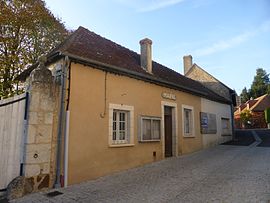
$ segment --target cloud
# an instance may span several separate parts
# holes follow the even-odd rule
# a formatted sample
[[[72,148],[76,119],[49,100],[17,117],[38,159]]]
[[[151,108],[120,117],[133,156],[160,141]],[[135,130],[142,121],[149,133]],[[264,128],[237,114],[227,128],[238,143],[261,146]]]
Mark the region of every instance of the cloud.
[[[236,46],[245,42],[249,40],[253,37],[259,34],[264,32],[268,32],[270,29],[270,20],[268,21],[266,21],[257,28],[252,31],[248,31],[238,35],[226,40],[221,40],[209,46],[204,48],[198,49],[194,51],[194,55],[200,56],[204,56],[213,54]]]
[[[167,7],[175,5],[184,1],[185,0],[157,0],[155,1],[151,1],[151,3],[147,5],[145,5],[145,6],[138,9],[137,11],[142,12],[149,12],[161,9]]]
[[[175,5],[184,1],[186,0],[146,0],[114,0],[117,2],[133,8],[134,9],[138,12],[150,12],[161,9],[171,6]]]

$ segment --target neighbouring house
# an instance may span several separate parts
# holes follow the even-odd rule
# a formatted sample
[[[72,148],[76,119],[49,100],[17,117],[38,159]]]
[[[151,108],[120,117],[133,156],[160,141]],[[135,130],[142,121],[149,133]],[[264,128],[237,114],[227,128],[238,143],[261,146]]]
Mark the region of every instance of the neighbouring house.
[[[191,55],[187,55],[183,57],[184,71],[184,75],[187,77],[197,81],[220,96],[230,101],[231,105],[222,104],[222,103],[214,101],[208,98],[202,98],[201,107],[201,118],[204,123],[204,127],[201,131],[203,139],[203,143],[204,147],[206,147],[227,141],[229,138],[230,140],[232,135],[231,126],[233,129],[233,118],[234,106],[236,106],[236,95],[235,91],[230,88],[203,69],[195,63],[194,64]]]
[[[233,103],[232,98],[219,95],[205,85],[182,75],[152,60],[152,41],[146,38],[140,41],[141,54],[139,54],[100,36],[80,26],[71,36],[47,55],[46,65],[53,73],[55,82],[61,85],[58,124],[53,127],[57,126],[60,137],[58,141],[56,178],[59,182],[59,174],[63,179],[65,185],[70,185],[141,165],[166,158],[194,152],[212,144],[231,139],[232,131],[231,107]],[[24,81],[28,79],[31,72],[35,69],[37,65],[33,65],[21,74],[18,79]],[[220,139],[213,138],[214,142],[204,139],[204,133],[225,136]],[[38,154],[39,148],[32,153]],[[55,136],[52,140],[56,140]]]
[[[267,124],[265,120],[265,112],[264,114],[265,109],[270,108],[270,96],[269,94],[265,94],[255,99],[251,99],[244,103],[239,105],[234,113],[235,125],[236,128],[267,128]],[[251,114],[250,117],[246,123],[241,120],[241,116],[239,115],[244,112],[248,112]]]

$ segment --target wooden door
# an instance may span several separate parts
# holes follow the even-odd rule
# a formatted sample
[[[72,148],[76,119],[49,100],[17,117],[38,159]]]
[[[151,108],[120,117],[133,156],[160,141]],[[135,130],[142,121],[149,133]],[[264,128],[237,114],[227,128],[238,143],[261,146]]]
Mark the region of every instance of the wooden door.
[[[165,157],[171,157],[172,155],[172,108],[170,107],[165,107],[164,119],[165,136]]]

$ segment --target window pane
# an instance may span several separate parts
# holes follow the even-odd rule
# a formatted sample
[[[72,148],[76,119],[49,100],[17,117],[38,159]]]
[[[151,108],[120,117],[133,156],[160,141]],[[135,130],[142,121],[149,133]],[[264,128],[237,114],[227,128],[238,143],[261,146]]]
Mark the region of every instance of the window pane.
[[[117,114],[114,110],[113,115],[113,121],[116,121],[116,114]]]
[[[116,131],[116,122],[113,122],[113,131]]]
[[[153,127],[152,125],[153,132],[152,139],[155,140],[159,140],[160,138],[160,120],[153,120],[152,123]]]
[[[191,117],[191,110],[189,109],[184,109],[184,132],[187,134],[191,133],[191,120],[192,122]]]
[[[125,140],[125,131],[119,131],[119,140]]]
[[[147,119],[142,119],[142,139],[145,140],[151,140],[151,120]]]
[[[120,118],[119,121],[125,121],[125,113],[123,112],[118,113],[120,114]]]
[[[119,122],[119,129],[120,131],[123,130],[122,122]]]
[[[113,131],[113,140],[116,140],[116,131]]]

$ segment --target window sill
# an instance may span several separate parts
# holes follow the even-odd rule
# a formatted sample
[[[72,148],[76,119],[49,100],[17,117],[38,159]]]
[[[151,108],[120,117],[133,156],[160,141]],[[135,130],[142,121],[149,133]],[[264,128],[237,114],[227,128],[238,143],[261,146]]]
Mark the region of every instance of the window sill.
[[[225,137],[228,136],[233,136],[230,134],[224,134],[220,135]]]
[[[155,142],[156,143],[162,141],[160,140],[140,140],[139,143],[150,143]]]
[[[114,148],[127,147],[131,147],[136,145],[134,144],[110,144],[109,146],[110,148]]]
[[[195,138],[197,136],[191,135],[183,135],[183,138]]]

